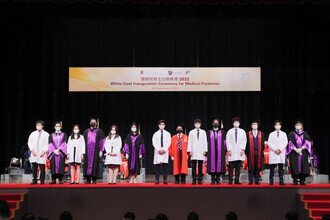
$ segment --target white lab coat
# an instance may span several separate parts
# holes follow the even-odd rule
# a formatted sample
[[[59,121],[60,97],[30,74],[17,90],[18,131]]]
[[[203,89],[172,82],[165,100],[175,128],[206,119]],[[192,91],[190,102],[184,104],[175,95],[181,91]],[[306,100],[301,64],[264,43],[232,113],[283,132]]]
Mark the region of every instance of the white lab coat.
[[[188,141],[187,152],[189,152],[192,154],[191,159],[192,160],[205,160],[205,157],[204,152],[208,152],[207,137],[206,133],[203,129],[199,128],[199,139],[197,139],[197,130],[196,128],[192,130],[189,133]]]
[[[119,136],[114,139],[109,139],[109,137],[107,137],[104,144],[104,148],[106,152],[105,165],[121,165],[122,161],[121,158],[122,140],[120,136]],[[117,155],[115,156],[110,156],[109,153],[112,153]]]
[[[286,133],[282,131],[279,131],[279,137],[277,137],[277,131],[274,131],[269,134],[268,142],[268,146],[270,150],[269,157],[269,164],[285,164],[285,162],[286,148],[288,143],[288,139]],[[278,156],[275,152],[276,149],[280,149],[282,151],[281,152]]]
[[[237,142],[235,142],[235,128],[232,128],[227,132],[226,137],[226,141],[227,151],[231,151],[233,155],[229,156],[228,154],[228,160],[229,162],[233,161],[237,161],[239,160],[244,161],[245,159],[245,155],[244,153],[241,157],[240,153],[242,149],[243,150],[245,151],[247,140],[246,133],[243,129],[239,128],[237,128]]]
[[[71,163],[80,163],[82,162],[81,157],[81,155],[85,154],[85,141],[83,135],[79,135],[81,136],[77,139],[71,139],[71,136],[69,137],[67,147],[67,151],[69,158],[68,162]]]
[[[154,159],[153,164],[155,164],[168,163],[169,159],[169,154],[168,150],[170,146],[171,142],[171,136],[169,132],[165,130],[163,130],[163,147],[161,147],[161,130],[157,130],[159,131],[155,132],[152,138],[152,142],[154,149]],[[159,154],[159,150],[163,150],[166,152],[162,155]]]
[[[40,131],[40,136],[39,141],[38,143],[39,131],[36,130],[31,133],[28,139],[28,146],[31,152],[30,158],[29,159],[31,163],[46,164],[47,154],[48,150],[49,134],[48,132],[44,131],[45,130]],[[34,150],[35,150],[37,154],[37,156],[34,156],[32,152]],[[41,158],[40,154],[43,152],[44,152],[44,154]]]

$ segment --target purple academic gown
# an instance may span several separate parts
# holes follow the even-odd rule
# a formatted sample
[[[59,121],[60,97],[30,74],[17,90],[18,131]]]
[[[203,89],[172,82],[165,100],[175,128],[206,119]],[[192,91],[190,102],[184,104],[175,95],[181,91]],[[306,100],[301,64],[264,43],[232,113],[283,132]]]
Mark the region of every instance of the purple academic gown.
[[[209,174],[214,173],[224,173],[226,172],[225,163],[225,154],[226,150],[225,137],[226,136],[224,131],[222,130],[218,130],[217,135],[217,139],[216,141],[215,135],[215,131],[213,130],[209,130],[207,134],[208,145],[207,162],[207,171]]]
[[[140,173],[140,160],[139,158],[140,154],[143,158],[145,154],[145,150],[144,141],[141,135],[136,135],[128,134],[126,138],[124,144],[124,153],[128,155],[129,155],[128,162],[129,174],[134,176],[135,172],[138,176]]]
[[[104,134],[102,130],[97,128],[93,129],[87,129],[85,130],[83,135],[85,140],[85,146],[84,163],[84,167],[83,172],[84,170],[84,177],[89,176],[97,178],[98,177],[99,165],[100,140],[104,138]]]
[[[290,132],[288,136],[289,142],[287,148],[287,156],[289,157],[290,161],[290,167],[291,175],[294,177],[301,175],[308,176],[310,173],[308,159],[308,157],[311,153],[311,140],[308,134],[304,131],[300,132],[294,131],[295,132]],[[294,151],[295,147],[299,149],[303,147],[306,149],[302,150],[302,155],[300,155]]]
[[[63,175],[64,174],[65,166],[65,161],[67,153],[67,137],[65,133],[62,132],[58,134],[57,133],[53,133],[49,136],[48,155],[48,159],[50,160],[50,164],[51,172],[52,175],[57,174]],[[55,150],[59,150],[59,154],[57,156],[54,152]]]

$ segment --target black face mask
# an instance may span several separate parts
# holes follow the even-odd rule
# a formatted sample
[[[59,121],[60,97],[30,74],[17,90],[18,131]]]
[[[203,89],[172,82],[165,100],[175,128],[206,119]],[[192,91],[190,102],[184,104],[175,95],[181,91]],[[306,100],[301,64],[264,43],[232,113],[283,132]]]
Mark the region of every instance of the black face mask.
[[[219,124],[214,124],[213,126],[214,128],[218,128],[219,126]]]
[[[90,125],[92,128],[96,127],[96,123],[90,123]]]
[[[177,130],[177,133],[180,134],[184,131],[181,130]]]

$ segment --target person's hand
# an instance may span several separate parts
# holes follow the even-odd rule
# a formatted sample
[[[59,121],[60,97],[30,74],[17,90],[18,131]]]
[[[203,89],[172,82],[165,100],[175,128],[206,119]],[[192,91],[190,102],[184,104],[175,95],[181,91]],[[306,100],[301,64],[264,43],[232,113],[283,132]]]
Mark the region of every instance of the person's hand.
[[[191,152],[189,152],[190,157],[194,156],[193,155],[193,153]]]
[[[163,155],[163,150],[159,150],[158,153],[161,155]]]
[[[42,151],[41,150],[40,157],[42,157],[46,154],[44,153],[46,152]]]
[[[54,150],[54,153],[57,155],[59,155],[59,150],[55,149],[57,150]],[[41,154],[40,156],[42,157]]]
[[[207,152],[204,152],[203,155],[206,156],[207,156]]]
[[[69,160],[70,159],[70,155],[68,153],[67,155],[67,159]]]
[[[37,153],[34,149],[32,152],[33,156],[35,156],[36,158],[37,154]]]
[[[232,156],[232,151],[230,149],[228,152],[228,156]]]
[[[142,157],[142,155],[139,155],[140,160]]]
[[[171,157],[171,160],[174,161],[174,157]]]
[[[99,152],[99,157],[102,157],[103,155],[102,151]]]
[[[240,154],[240,156],[243,156],[245,152],[243,152],[245,151],[241,149]]]
[[[85,159],[84,158],[84,155],[82,153],[81,155],[81,160]]]
[[[125,157],[127,158],[125,159],[129,159],[129,155],[127,153]]]

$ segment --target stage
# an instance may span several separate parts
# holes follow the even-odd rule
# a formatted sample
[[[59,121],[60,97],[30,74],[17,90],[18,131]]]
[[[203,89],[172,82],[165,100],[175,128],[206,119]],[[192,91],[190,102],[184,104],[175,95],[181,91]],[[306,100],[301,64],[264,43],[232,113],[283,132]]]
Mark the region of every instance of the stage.
[[[285,186],[280,186],[276,184],[270,187],[266,182],[259,185],[248,185],[246,182],[241,185],[229,185],[225,180],[221,185],[211,185],[209,182],[202,185],[192,185],[190,182],[184,185],[171,183],[167,185],[162,184],[146,183],[130,184],[125,182],[112,185],[105,183],[72,185],[68,183],[60,185],[53,185],[47,184],[43,185],[17,184],[12,183],[0,184],[0,194],[7,194],[20,193],[25,195],[25,201],[21,202],[25,210],[19,210],[22,212],[17,212],[16,219],[19,219],[21,213],[28,211],[39,217],[47,219],[57,219],[62,211],[67,210],[71,212],[75,219],[122,219],[123,214],[127,211],[133,211],[136,215],[138,219],[148,219],[160,212],[166,213],[170,219],[185,219],[186,215],[191,211],[195,211],[200,215],[200,219],[220,219],[229,211],[234,211],[238,214],[239,219],[268,220],[275,220],[284,219],[284,214],[289,211],[295,211],[299,213],[301,219],[308,219],[309,211],[305,209],[305,206],[301,199],[302,194],[306,193],[323,194],[330,194],[330,184],[309,184],[306,186],[293,186],[290,182]],[[266,217],[264,213],[269,213]]]

